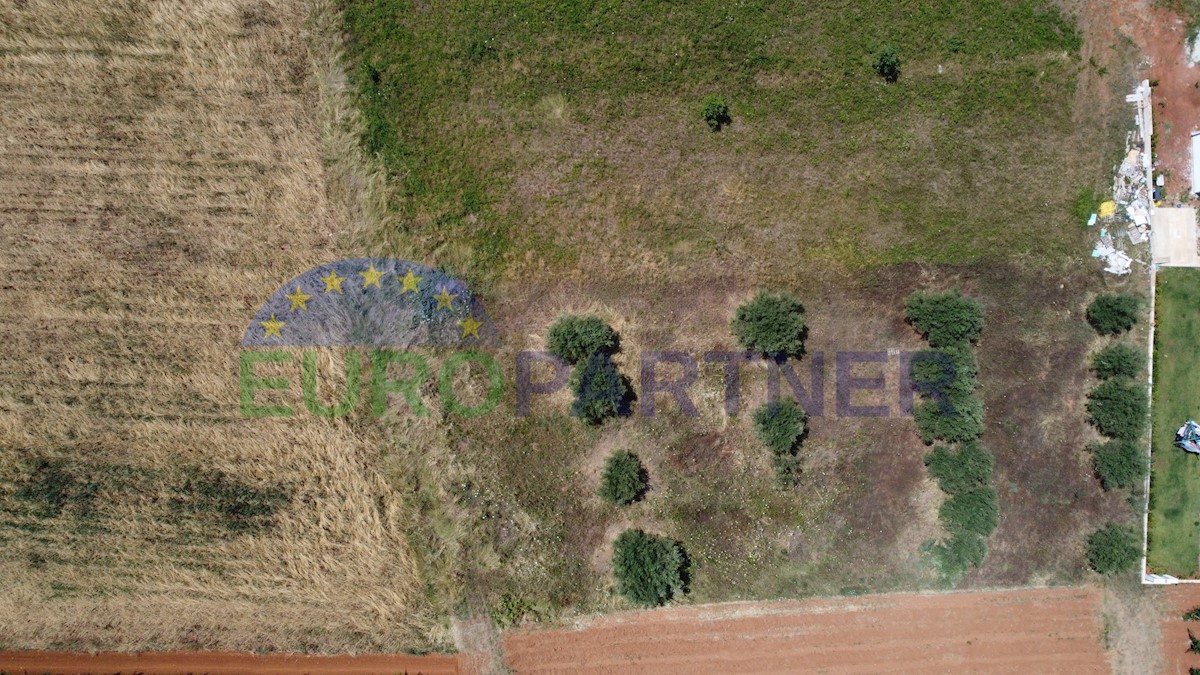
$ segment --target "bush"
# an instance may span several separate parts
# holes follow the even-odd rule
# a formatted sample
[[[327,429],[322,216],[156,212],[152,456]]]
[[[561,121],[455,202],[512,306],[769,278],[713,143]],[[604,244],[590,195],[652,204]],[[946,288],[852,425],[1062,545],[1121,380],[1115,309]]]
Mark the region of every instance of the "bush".
[[[756,432],[765,445],[776,455],[791,454],[794,450],[805,429],[806,413],[794,400],[784,399],[777,402],[765,404],[754,411],[753,418]]]
[[[1182,619],[1186,621],[1200,621],[1200,605],[1187,612],[1182,615]]]
[[[614,453],[607,459],[601,479],[599,495],[606,500],[617,505],[626,505],[641,499],[647,488],[648,474],[637,456],[627,450],[622,450]]]
[[[803,352],[803,345],[806,329],[804,308],[796,298],[788,293],[772,294],[760,290],[753,299],[739,307],[730,328],[743,349],[772,357],[800,356]]]
[[[522,598],[505,593],[501,596],[497,604],[490,608],[490,613],[494,623],[501,628],[508,628],[519,624],[527,615],[532,613],[532,607]]]
[[[1088,394],[1087,408],[1091,422],[1103,435],[1113,438],[1136,440],[1145,428],[1148,412],[1148,405],[1145,387],[1133,383],[1123,378],[1114,378],[1101,383]]]
[[[913,412],[914,421],[925,443],[930,445],[936,440],[948,442],[964,442],[976,439],[983,433],[983,405],[981,400],[971,395],[951,395],[945,400],[930,399],[922,401],[915,406]]]
[[[924,395],[934,397],[971,395],[976,387],[978,370],[977,361],[970,344],[965,342],[932,350],[924,350],[913,355],[910,365],[909,374],[914,390]]]
[[[953,495],[985,487],[991,482],[994,462],[993,455],[976,441],[970,441],[963,444],[960,450],[956,452],[943,446],[937,447],[926,456],[925,463],[931,476],[938,481],[941,489],[948,494]]]
[[[701,110],[701,117],[709,127],[711,131],[719,131],[726,124],[730,123],[729,107],[724,97],[717,94],[711,94],[702,101]]]
[[[1140,556],[1139,542],[1133,528],[1111,523],[1103,528],[1092,533],[1088,538],[1086,544],[1088,562],[1092,569],[1102,574],[1113,574],[1128,571],[1136,564]]]
[[[1097,473],[1105,489],[1132,487],[1142,484],[1147,470],[1147,460],[1141,448],[1133,441],[1126,439],[1116,439],[1100,444],[1096,444],[1090,447]]]
[[[990,487],[982,487],[951,495],[940,507],[939,516],[944,526],[955,535],[975,534],[985,538],[995,529],[998,519],[998,508],[995,490]]]
[[[1200,653],[1200,640],[1194,635],[1190,629],[1188,629],[1189,645],[1187,652],[1192,653]]]
[[[573,371],[570,384],[575,397],[570,410],[572,415],[579,417],[588,424],[598,424],[611,417],[628,415],[632,392],[628,379],[620,373],[608,354],[599,351],[593,353],[587,360]]]
[[[884,78],[887,82],[892,83],[896,82],[900,75],[900,60],[898,51],[894,46],[888,45],[883,48],[876,56],[873,65],[874,69],[880,77]]]
[[[1139,309],[1139,302],[1136,297],[1124,294],[1120,295],[1106,294],[1097,297],[1088,307],[1086,311],[1087,320],[1097,332],[1103,335],[1113,335],[1130,330],[1136,322]]]
[[[774,471],[776,479],[781,486],[792,486],[797,484],[800,476],[800,459],[793,453],[775,454],[772,459],[772,467]]]
[[[944,579],[955,583],[969,568],[980,566],[986,556],[987,548],[986,538],[973,534],[954,534],[949,539],[935,543],[929,542],[923,546],[923,550],[928,554]]]
[[[1147,358],[1145,352],[1125,343],[1114,343],[1094,354],[1092,360],[1092,368],[1098,378],[1105,379],[1116,377],[1136,378],[1143,374],[1146,367]]]
[[[685,591],[687,567],[686,556],[680,544],[674,540],[647,533],[639,529],[629,529],[620,534],[614,544],[613,572],[617,582],[618,592],[633,602],[646,606],[659,606]]]
[[[569,364],[576,364],[586,360],[594,353],[611,354],[619,350],[619,337],[613,329],[596,316],[585,316],[567,315],[556,320],[549,330],[547,341],[547,350]]]
[[[906,300],[905,313],[906,320],[920,333],[927,338],[932,347],[939,348],[970,342],[977,338],[983,327],[983,308],[979,302],[955,290],[941,293],[931,293],[919,292],[913,294]]]

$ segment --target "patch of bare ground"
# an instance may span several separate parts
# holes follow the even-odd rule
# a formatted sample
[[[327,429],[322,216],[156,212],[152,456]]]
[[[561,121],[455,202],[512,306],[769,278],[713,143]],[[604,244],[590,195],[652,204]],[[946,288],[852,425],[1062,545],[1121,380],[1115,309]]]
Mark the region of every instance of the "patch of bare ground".
[[[511,631],[503,637],[507,662],[516,671],[524,673],[594,673],[609,672],[674,673],[695,670],[748,673],[821,672],[856,673],[881,672],[919,673],[934,672],[1006,673],[1049,672],[1104,672],[1108,666],[1101,640],[1101,592],[1094,588],[1074,589],[1039,589],[920,595],[883,595],[773,603],[740,603],[626,613],[578,621],[569,629]]]
[[[1164,602],[1166,594],[1163,588],[1143,587],[1133,575],[1110,580],[1103,586],[1104,596],[1102,606],[1105,644],[1114,675],[1138,675],[1144,673],[1175,672],[1164,670],[1162,643],[1162,632],[1158,628],[1164,616],[1173,610]]]
[[[1200,667],[1200,654],[1190,651],[1192,635],[1200,637],[1200,622],[1182,620],[1182,615],[1200,607],[1200,588],[1194,585],[1183,584],[1159,589],[1151,589],[1146,592],[1157,595],[1157,606],[1160,610],[1161,624],[1160,658],[1156,658],[1154,653],[1147,654],[1147,663],[1163,665],[1161,672],[1171,675],[1189,675],[1190,669]],[[1147,634],[1155,634],[1149,628],[1153,623],[1153,617],[1149,616],[1145,625]],[[1152,652],[1152,646],[1139,644],[1139,647]],[[1148,669],[1128,672],[1150,672]]]

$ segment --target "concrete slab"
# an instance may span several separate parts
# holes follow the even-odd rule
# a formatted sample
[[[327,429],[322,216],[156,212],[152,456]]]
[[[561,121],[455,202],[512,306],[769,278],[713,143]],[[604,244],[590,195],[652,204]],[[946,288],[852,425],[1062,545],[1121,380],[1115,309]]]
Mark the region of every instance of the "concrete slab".
[[[1178,207],[1176,208],[1158,208],[1153,211],[1151,227],[1152,257],[1154,263],[1165,266],[1188,267],[1200,267],[1200,254],[1198,250],[1196,210],[1191,207]]]

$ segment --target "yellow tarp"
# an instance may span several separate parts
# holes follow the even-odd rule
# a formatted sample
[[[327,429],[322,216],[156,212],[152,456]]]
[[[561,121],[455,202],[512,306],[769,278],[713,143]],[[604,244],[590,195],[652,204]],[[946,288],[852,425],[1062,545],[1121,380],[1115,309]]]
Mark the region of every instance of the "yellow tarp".
[[[1108,218],[1113,216],[1116,211],[1116,203],[1113,201],[1105,201],[1099,205],[1098,214],[1099,218]]]

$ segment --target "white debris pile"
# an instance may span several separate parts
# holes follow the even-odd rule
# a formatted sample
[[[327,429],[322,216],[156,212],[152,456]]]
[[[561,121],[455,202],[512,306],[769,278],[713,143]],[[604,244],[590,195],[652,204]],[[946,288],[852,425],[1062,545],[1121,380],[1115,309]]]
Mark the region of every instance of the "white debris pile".
[[[1132,95],[1126,96],[1126,101],[1137,105],[1137,130],[1129,134],[1126,141],[1126,155],[1115,171],[1112,189],[1112,199],[1100,204],[1098,211],[1089,218],[1089,227],[1100,221],[1109,227],[1102,227],[1092,255],[1105,263],[1105,272],[1121,275],[1130,273],[1132,257],[1118,248],[1108,228],[1112,228],[1125,236],[1132,246],[1149,241],[1151,217],[1154,207],[1155,189],[1151,182],[1152,172],[1151,141],[1153,130],[1151,99],[1151,88],[1147,80],[1143,80]]]
[[[1122,251],[1116,249],[1113,239],[1106,229],[1101,228],[1100,237],[1092,253],[1093,257],[1098,258],[1106,263],[1105,271],[1114,274],[1121,275],[1128,274],[1131,268],[1132,258]]]
[[[1148,231],[1150,220],[1150,210],[1153,203],[1153,188],[1148,183],[1144,165],[1143,151],[1135,148],[1130,149],[1117,171],[1113,185],[1113,201],[1139,231],[1144,234]]]

